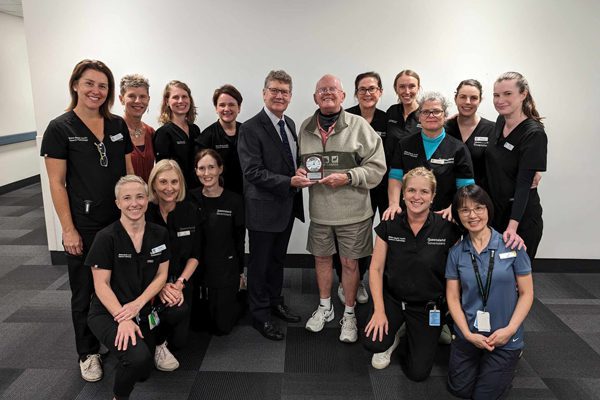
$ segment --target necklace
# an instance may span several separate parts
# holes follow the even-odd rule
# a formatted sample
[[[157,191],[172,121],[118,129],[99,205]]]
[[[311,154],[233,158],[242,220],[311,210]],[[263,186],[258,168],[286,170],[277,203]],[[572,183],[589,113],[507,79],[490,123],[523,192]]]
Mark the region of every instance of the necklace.
[[[133,136],[136,138],[140,138],[142,135],[143,134],[142,129],[140,126],[133,131]]]

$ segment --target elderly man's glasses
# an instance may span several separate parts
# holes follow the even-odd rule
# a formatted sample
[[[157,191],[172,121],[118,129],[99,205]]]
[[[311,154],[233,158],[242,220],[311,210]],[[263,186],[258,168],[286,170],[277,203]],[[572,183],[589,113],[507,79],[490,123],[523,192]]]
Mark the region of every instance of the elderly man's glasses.
[[[486,210],[487,209],[485,205],[478,205],[473,208],[462,208],[458,209],[458,212],[460,216],[467,217],[471,215],[471,212],[473,212],[478,216],[482,215]]]
[[[323,95],[329,93],[334,94],[341,90],[337,89],[339,88],[331,87],[326,87],[322,88],[318,88],[316,91],[318,94]]]
[[[422,110],[421,109],[420,114],[426,117],[433,116],[437,118],[439,118],[445,112],[442,110],[438,109],[434,109],[432,110]]]
[[[374,86],[372,86],[367,88],[361,87],[360,86],[357,90],[357,93],[363,95],[367,93],[372,94],[376,93],[381,88]]]
[[[100,166],[104,167],[108,167],[108,160],[105,146],[103,142],[98,142],[100,143],[94,143],[97,149],[100,156]]]

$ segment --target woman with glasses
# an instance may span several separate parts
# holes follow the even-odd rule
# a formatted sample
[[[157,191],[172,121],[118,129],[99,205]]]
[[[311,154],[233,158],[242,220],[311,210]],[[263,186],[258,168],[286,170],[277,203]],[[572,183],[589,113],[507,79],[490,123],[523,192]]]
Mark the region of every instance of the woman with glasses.
[[[451,203],[457,188],[474,183],[472,162],[467,148],[462,142],[446,134],[444,126],[448,111],[448,102],[440,93],[434,92],[424,93],[418,102],[419,106],[417,114],[422,132],[409,136],[397,143],[390,166],[388,187],[389,206],[383,215],[383,219],[391,219],[401,212],[400,199],[403,173],[421,165],[432,170],[437,180],[437,193],[432,204],[432,210],[442,214],[442,218],[451,219]]]
[[[87,322],[90,299],[94,291],[91,270],[84,267],[84,260],[98,231],[119,218],[119,212],[115,205],[114,186],[122,175],[134,173],[131,161],[132,144],[124,119],[109,113],[114,101],[115,86],[112,71],[101,61],[85,59],[76,65],[69,80],[69,91],[72,99],[66,113],[49,122],[42,140],[41,153],[45,160],[52,200],[62,228],[62,241],[67,257],[70,288],[72,293],[71,308],[77,350],[82,378],[91,382],[100,380],[103,374],[99,352],[99,342],[89,329]]]
[[[165,159],[158,162],[151,171],[148,183],[150,191],[148,210],[146,214],[146,220],[164,227],[168,230],[171,255],[167,281],[161,290],[155,303],[159,310],[160,324],[156,330],[156,347],[154,358],[156,368],[162,371],[173,371],[179,367],[179,362],[170,351],[182,349],[186,344],[191,312],[192,288],[191,281],[199,262],[199,240],[196,227],[198,222],[196,208],[193,204],[185,200],[186,192],[183,173],[175,160]]]
[[[398,141],[414,133],[420,132],[419,123],[416,112],[418,108],[417,97],[421,87],[419,75],[414,71],[408,69],[402,71],[397,74],[394,80],[394,89],[398,97],[398,103],[389,107],[387,111],[387,135],[384,144],[387,159],[391,160],[396,145]]]
[[[153,144],[154,129],[142,121],[142,116],[146,112],[150,100],[149,91],[149,80],[138,74],[125,75],[121,80],[119,100],[124,107],[124,113],[123,118],[126,122],[133,146],[133,151],[131,155],[133,167],[136,175],[142,177],[146,183],[148,181],[149,175],[155,163]]]
[[[447,120],[445,127],[446,134],[462,141],[467,146],[473,163],[475,183],[482,187],[486,187],[485,154],[489,139],[493,134],[495,123],[478,115],[477,111],[482,99],[482,87],[480,82],[474,79],[468,79],[460,82],[456,90],[454,100],[458,110],[457,117]]]
[[[200,134],[200,128],[194,124],[196,117],[196,109],[189,86],[178,80],[168,82],[164,90],[159,120],[163,125],[155,132],[154,147],[156,162],[165,159],[173,159],[178,163],[184,175],[186,185],[189,190],[199,185],[195,176],[193,163],[196,150],[196,142]]]
[[[236,120],[239,114],[243,98],[239,91],[233,85],[223,85],[215,90],[212,100],[219,120],[207,127],[197,139],[198,148],[203,149],[207,148],[214,149],[220,155],[224,162],[223,180],[225,188],[241,195],[243,194],[243,177],[237,151],[237,142],[239,130],[241,123]]]
[[[362,116],[366,120],[382,139],[385,144],[387,125],[387,118],[386,113],[376,107],[379,100],[383,92],[381,78],[379,74],[371,71],[359,74],[355,80],[355,96],[358,101],[358,105],[345,109],[349,113]],[[378,186],[370,190],[371,205],[374,215],[377,209],[379,211],[380,217],[387,208],[388,203],[387,192],[387,179],[383,179]],[[365,304],[368,300],[368,293],[362,281],[366,271],[370,262],[370,257],[366,257],[359,259],[359,270],[360,278],[356,301]],[[334,266],[340,283],[338,287],[338,295],[342,303],[345,304],[345,297],[341,283],[342,271],[341,262],[337,253],[333,259]],[[390,161],[386,153],[386,163]]]
[[[472,399],[499,399],[508,391],[524,346],[524,330],[522,325],[532,305],[534,294],[530,260],[524,250],[513,250],[505,245],[501,234],[489,226],[494,216],[494,207],[488,194],[479,186],[471,185],[459,189],[453,203],[453,216],[468,233],[459,244],[450,251],[446,266],[446,294],[448,307],[454,321],[456,339],[452,342],[448,373],[448,390],[455,396]]]
[[[486,173],[491,196],[495,209],[495,214],[491,224],[498,232],[503,232],[503,237],[509,241],[517,234],[523,238],[530,259],[534,260],[542,235],[543,227],[542,208],[534,179],[536,172],[545,171],[547,162],[547,137],[527,81],[519,72],[508,72],[501,75],[494,84],[494,105],[499,114],[493,135],[486,151]]]

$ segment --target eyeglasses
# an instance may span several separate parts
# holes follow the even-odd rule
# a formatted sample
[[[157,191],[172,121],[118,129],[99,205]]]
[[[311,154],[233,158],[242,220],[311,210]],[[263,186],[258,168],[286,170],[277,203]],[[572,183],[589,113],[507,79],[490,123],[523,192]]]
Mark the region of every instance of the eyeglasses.
[[[380,88],[375,86],[372,86],[367,88],[361,87],[357,89],[357,93],[363,95],[367,93],[368,92],[369,94],[373,94],[379,90],[380,90]]]
[[[433,116],[437,118],[439,118],[445,112],[442,110],[438,109],[434,109],[432,110],[422,110],[421,109],[420,114],[426,117]]]
[[[94,143],[97,149],[100,156],[100,166],[104,167],[108,167],[108,160],[105,146],[103,142],[98,142],[100,143]]]
[[[341,90],[334,87],[326,87],[324,88],[319,88],[315,91],[319,94],[322,95],[329,93],[334,94]]]
[[[286,89],[282,89],[274,88],[268,87],[270,88],[266,88],[269,90],[271,94],[276,96],[276,95],[280,94],[285,97],[290,95],[291,91]]]
[[[477,205],[477,206],[471,209],[472,208],[462,208],[458,209],[458,212],[460,216],[467,217],[471,215],[471,212],[473,212],[478,216],[483,214],[487,209],[488,208],[484,205]]]

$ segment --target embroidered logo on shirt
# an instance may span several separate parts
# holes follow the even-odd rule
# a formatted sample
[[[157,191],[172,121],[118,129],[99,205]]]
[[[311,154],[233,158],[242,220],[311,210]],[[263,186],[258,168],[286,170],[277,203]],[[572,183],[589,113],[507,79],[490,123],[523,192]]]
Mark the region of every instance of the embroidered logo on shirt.
[[[217,209],[216,211],[216,215],[221,216],[232,216],[232,212],[231,210],[227,210]]]
[[[474,137],[474,144],[473,142],[474,147],[487,147],[488,141],[488,137]]]
[[[81,137],[75,136],[73,137],[68,137],[69,142],[88,142],[89,138],[87,137]]]
[[[389,119],[388,122],[391,123],[397,124],[399,122],[397,120]]]
[[[405,150],[402,154],[410,157],[417,158],[418,156],[418,154],[416,153],[412,153],[408,151]]]
[[[431,245],[442,246],[446,245],[446,238],[427,238],[427,245]]]
[[[117,257],[121,259],[121,258],[126,259],[124,258],[131,259],[132,257],[132,255],[130,254],[122,253],[118,253]]]
[[[161,254],[163,250],[166,250],[166,245],[164,244],[162,244],[158,246],[151,249],[150,254],[151,256],[155,256]]]
[[[184,140],[182,141],[176,141],[176,144],[181,145],[185,145],[186,143],[186,141]]]
[[[388,241],[399,242],[404,243],[406,242],[406,238],[404,237],[402,237],[388,236]]]
[[[228,149],[229,147],[229,145],[227,144],[217,144],[216,146],[215,144],[215,149]]]
[[[121,141],[123,140],[123,136],[122,133],[119,133],[115,135],[110,135],[110,138],[112,142]]]

